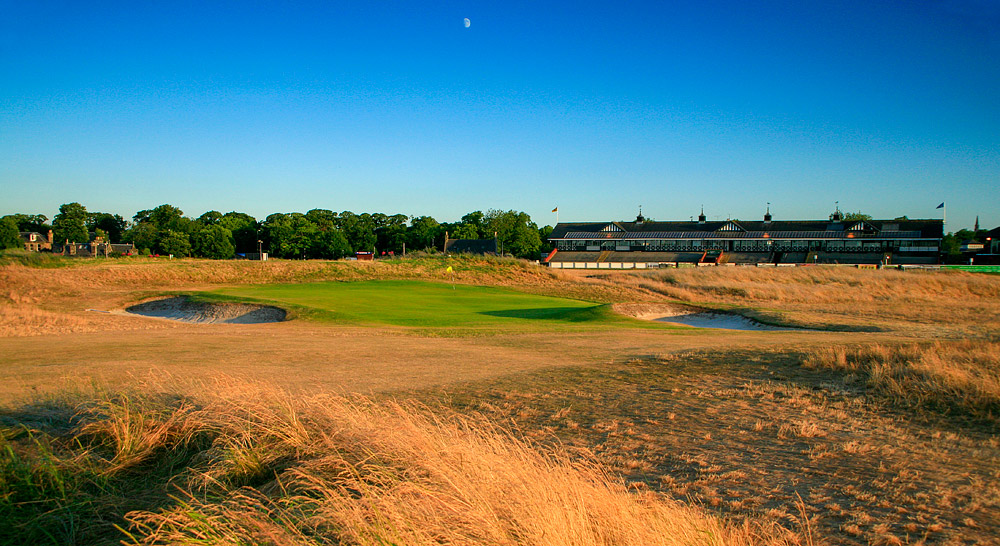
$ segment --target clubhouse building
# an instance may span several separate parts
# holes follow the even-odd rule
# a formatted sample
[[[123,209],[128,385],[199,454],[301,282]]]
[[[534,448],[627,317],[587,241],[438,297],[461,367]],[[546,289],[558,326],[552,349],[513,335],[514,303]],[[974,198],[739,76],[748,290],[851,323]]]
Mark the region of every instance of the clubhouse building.
[[[663,267],[693,265],[763,265],[842,264],[898,265],[939,263],[944,220],[845,220],[838,209],[828,220],[803,220],[775,221],[768,210],[761,221],[707,221],[703,210],[697,221],[663,222],[646,221],[641,214],[632,222],[558,223],[549,238],[556,249],[542,260],[553,268],[613,269]]]

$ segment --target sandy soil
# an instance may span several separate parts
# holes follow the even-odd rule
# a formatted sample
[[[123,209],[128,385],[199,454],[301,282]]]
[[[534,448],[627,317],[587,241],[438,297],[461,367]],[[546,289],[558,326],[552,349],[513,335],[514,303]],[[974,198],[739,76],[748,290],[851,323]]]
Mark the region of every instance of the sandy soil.
[[[210,303],[193,301],[186,297],[180,296],[148,301],[126,308],[124,312],[149,317],[162,318],[186,322],[205,323],[249,324],[271,323],[284,321],[287,315],[286,311],[277,307],[254,304],[238,303]]]
[[[674,304],[652,304],[628,303],[626,304],[616,304],[611,307],[618,313],[635,318],[691,327],[749,331],[770,330],[789,330],[789,329],[766,324],[740,315],[713,311],[705,311],[699,308]]]

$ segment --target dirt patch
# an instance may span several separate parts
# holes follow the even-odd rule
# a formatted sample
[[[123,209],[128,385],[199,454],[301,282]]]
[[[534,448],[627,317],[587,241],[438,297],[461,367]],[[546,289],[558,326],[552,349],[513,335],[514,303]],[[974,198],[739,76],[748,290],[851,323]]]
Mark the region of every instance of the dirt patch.
[[[673,304],[648,304],[630,303],[613,305],[613,309],[618,313],[635,318],[699,328],[709,328],[750,331],[759,330],[788,330],[788,328],[779,327],[762,323],[747,317],[740,315],[715,311],[706,311],[699,308]]]
[[[213,303],[193,301],[186,297],[181,296],[144,302],[124,309],[128,313],[149,317],[162,318],[187,322],[204,323],[252,324],[280,322],[286,320],[287,312],[281,308],[257,304],[239,303]]]

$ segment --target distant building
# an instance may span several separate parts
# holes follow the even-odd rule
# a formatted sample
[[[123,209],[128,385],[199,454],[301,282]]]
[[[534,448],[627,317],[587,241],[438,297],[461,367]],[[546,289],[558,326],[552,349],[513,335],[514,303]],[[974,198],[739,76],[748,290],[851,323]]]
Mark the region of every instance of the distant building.
[[[53,241],[53,231],[49,229],[46,237],[37,232],[20,232],[19,234],[23,242],[25,251],[35,252],[39,252],[52,249]]]
[[[966,241],[961,244],[960,251],[964,254],[963,258],[968,259],[970,264],[979,265],[1000,265],[1000,227],[986,232],[983,238],[984,242],[980,243],[976,241]]]
[[[496,239],[446,239],[444,249],[445,254],[458,254],[462,253],[469,254],[485,255],[489,254],[496,255],[498,247]]]
[[[939,262],[943,225],[943,220],[845,220],[838,210],[827,220],[774,221],[770,213],[765,214],[762,221],[707,221],[703,211],[696,221],[663,222],[645,221],[641,214],[632,222],[558,223],[549,238],[557,251],[546,260],[554,268],[645,268],[663,265],[728,264],[764,265],[821,264],[935,264]]]
[[[136,254],[136,250],[133,243],[119,243],[115,244],[104,241],[102,237],[98,237],[89,243],[66,242],[62,244],[54,244],[51,248],[52,252],[67,256],[86,257],[104,257],[115,255],[131,256]]]
[[[986,241],[986,245],[985,252],[989,254],[1000,254],[1000,230],[1000,226],[987,232],[985,237]]]

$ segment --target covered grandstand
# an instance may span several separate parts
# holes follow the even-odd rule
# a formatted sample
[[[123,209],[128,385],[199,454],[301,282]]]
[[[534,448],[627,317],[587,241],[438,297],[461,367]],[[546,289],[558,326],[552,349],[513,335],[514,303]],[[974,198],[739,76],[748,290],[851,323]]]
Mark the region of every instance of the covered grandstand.
[[[703,211],[696,221],[666,222],[646,221],[641,214],[632,222],[558,223],[549,238],[556,250],[544,260],[553,268],[615,269],[689,265],[726,265],[866,264],[880,265],[937,264],[939,260],[944,221],[935,219],[915,220],[845,220],[838,210],[827,220],[773,221],[769,211],[762,221],[707,221]]]

